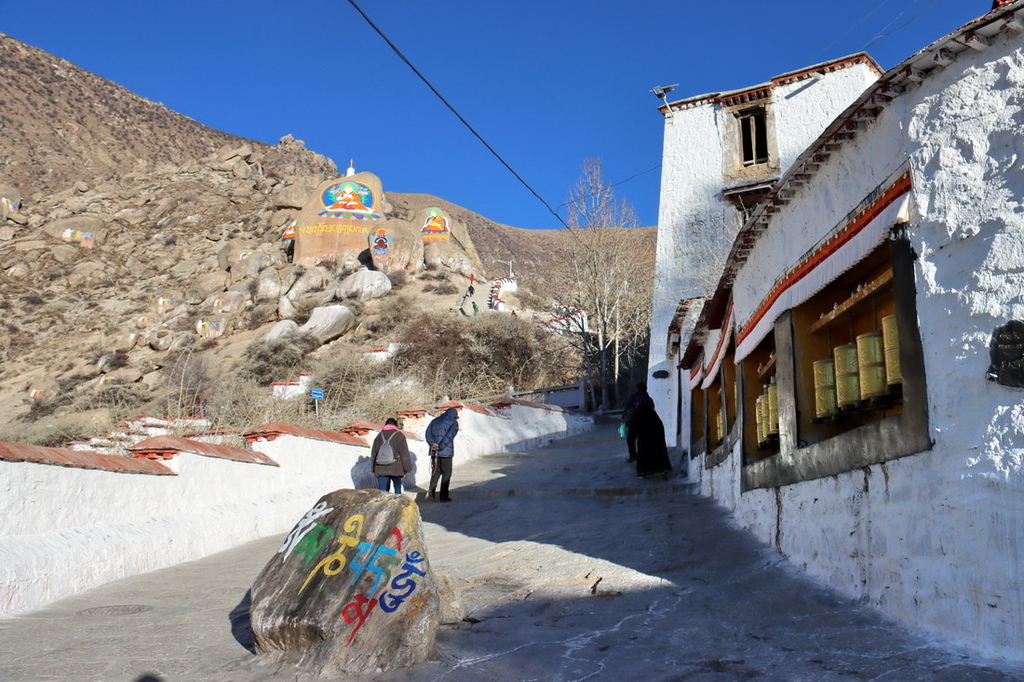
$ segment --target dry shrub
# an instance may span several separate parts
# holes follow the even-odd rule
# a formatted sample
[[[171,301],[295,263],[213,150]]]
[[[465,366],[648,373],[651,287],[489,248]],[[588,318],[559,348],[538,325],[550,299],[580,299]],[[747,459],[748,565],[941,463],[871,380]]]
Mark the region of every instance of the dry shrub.
[[[208,400],[206,407],[206,414],[213,428],[231,429],[245,429],[268,423],[284,423],[298,426],[317,427],[314,410],[305,397],[291,400],[275,400],[267,388],[252,381],[237,379],[227,383]]]
[[[0,434],[0,441],[14,442],[45,447],[63,447],[73,441],[83,440],[89,437],[108,433],[114,425],[109,414],[101,410],[90,413],[55,417],[23,423],[14,423],[6,424]]]
[[[392,291],[402,288],[408,281],[408,273],[404,270],[397,270],[386,273],[389,280],[392,286]]]
[[[416,377],[438,398],[444,395],[465,398],[503,393],[510,387],[533,388],[562,383],[569,377],[577,375],[579,363],[563,340],[532,322],[497,313],[488,313],[468,318],[445,315],[422,314],[405,327],[403,336],[407,341],[396,357],[397,366]]]
[[[279,416],[288,423],[302,423],[322,429],[336,430],[359,418],[382,421],[412,404],[428,404],[435,398],[417,382],[397,375],[394,363],[389,362],[373,363],[353,347],[335,344],[330,349],[311,358],[309,369],[312,375],[311,386],[324,390],[324,398],[320,401],[318,417],[309,401],[278,401],[302,403],[298,413]],[[261,401],[257,395],[245,401],[251,403]],[[261,408],[260,414],[265,415],[267,408]]]
[[[413,297],[406,294],[401,293],[396,295],[383,298],[378,305],[375,324],[375,333],[384,334],[392,331],[420,312],[420,308]]]
[[[265,387],[275,381],[284,380],[294,375],[300,364],[309,353],[320,346],[319,340],[313,335],[303,333],[293,332],[275,339],[254,341],[247,347],[238,375],[240,380],[252,382]]]
[[[149,387],[139,381],[134,383],[113,384],[102,386],[97,390],[80,395],[74,402],[74,408],[79,411],[101,409],[109,411],[112,422],[116,423],[129,417],[135,416],[144,411],[143,406],[147,405],[154,397]]]
[[[165,365],[169,370],[166,384],[167,390],[164,400],[166,415],[182,417],[192,417],[196,405],[208,402],[216,394],[218,378],[214,367],[207,355],[197,352],[193,348],[169,354]]]

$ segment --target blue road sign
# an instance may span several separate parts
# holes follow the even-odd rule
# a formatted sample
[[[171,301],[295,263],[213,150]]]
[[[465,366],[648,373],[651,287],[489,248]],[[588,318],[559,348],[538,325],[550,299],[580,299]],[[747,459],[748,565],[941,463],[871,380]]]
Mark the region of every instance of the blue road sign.
[[[324,390],[315,388],[310,390],[310,394],[311,398],[319,400],[324,398]]]

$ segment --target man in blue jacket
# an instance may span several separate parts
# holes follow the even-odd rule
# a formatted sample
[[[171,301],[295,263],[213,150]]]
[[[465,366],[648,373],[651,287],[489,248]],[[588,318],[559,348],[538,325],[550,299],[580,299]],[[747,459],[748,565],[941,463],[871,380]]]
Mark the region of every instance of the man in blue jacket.
[[[440,479],[440,502],[447,502],[451,500],[449,493],[449,486],[452,473],[452,462],[454,454],[454,439],[458,431],[458,411],[454,408],[450,408],[429,423],[425,433],[425,438],[430,448],[432,471],[429,487],[429,493],[431,500],[435,499],[435,492],[438,480]]]

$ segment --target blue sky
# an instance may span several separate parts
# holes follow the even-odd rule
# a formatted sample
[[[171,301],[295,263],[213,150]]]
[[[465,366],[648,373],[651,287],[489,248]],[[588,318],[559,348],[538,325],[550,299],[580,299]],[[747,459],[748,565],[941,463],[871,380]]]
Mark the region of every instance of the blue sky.
[[[642,225],[656,224],[659,182],[662,122],[651,87],[679,83],[671,99],[759,84],[781,73],[866,49],[885,69],[991,8],[987,0],[872,0],[856,3],[791,0],[785,3],[739,0],[735,2],[566,0],[480,1],[356,0],[365,12],[462,115],[552,208],[563,204],[585,158],[601,157],[607,181],[620,184],[615,190],[635,206]],[[379,174],[387,191],[432,193],[504,224],[529,228],[561,227],[546,207],[510,174],[391,50],[346,0],[144,1],[0,0],[1,32],[52,53],[217,129],[272,143],[289,132],[344,169],[353,158],[357,169]]]

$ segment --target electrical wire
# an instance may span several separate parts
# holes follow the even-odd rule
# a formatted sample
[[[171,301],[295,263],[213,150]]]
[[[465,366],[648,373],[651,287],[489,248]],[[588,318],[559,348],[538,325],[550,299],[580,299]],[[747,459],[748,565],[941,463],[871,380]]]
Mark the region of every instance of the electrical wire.
[[[901,30],[914,22],[934,6],[937,0],[933,0],[918,13],[901,25],[889,31],[880,34],[868,42],[860,51],[864,51],[881,40]],[[890,25],[898,19],[902,15],[898,15]]]
[[[369,25],[389,46],[395,53],[420,79],[435,95],[514,177],[535,196],[562,225],[568,229],[568,226],[558,213],[544,200],[542,196],[529,185],[473,127],[455,108],[413,64],[372,20],[354,0],[348,0],[349,4],[360,14]]]
[[[662,164],[659,164],[612,184],[605,187],[602,189],[608,189],[617,186],[660,168]],[[571,201],[565,202],[556,206],[556,210],[584,200],[596,195],[598,191],[584,197]]]

